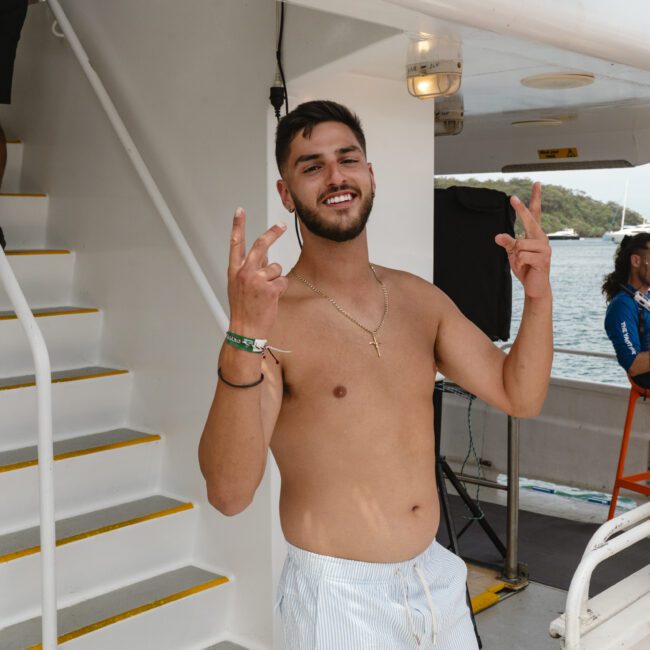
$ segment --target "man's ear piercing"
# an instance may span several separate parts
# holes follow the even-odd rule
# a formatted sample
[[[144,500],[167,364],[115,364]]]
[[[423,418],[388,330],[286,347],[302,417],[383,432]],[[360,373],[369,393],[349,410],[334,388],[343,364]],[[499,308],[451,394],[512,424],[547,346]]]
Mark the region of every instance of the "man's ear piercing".
[[[290,207],[288,208],[287,208],[289,212],[290,213],[294,213],[294,208]]]

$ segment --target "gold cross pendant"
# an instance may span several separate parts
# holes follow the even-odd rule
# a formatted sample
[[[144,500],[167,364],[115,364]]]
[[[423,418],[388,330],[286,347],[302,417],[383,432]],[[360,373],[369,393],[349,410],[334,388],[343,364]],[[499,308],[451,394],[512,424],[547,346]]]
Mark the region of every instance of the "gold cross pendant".
[[[373,340],[369,342],[369,344],[374,346],[377,352],[379,358],[381,355],[379,347],[381,343],[377,341],[375,334],[372,334],[372,336]]]

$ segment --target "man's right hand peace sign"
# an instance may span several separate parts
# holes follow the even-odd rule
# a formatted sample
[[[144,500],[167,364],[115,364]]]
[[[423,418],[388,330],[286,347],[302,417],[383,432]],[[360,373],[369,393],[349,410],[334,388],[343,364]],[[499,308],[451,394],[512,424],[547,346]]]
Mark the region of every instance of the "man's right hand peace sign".
[[[245,246],[245,212],[243,208],[236,208],[231,235],[228,275],[228,295],[230,307],[230,329],[242,335],[257,338],[267,338],[277,317],[279,299],[288,286],[288,279],[282,276],[282,267],[277,263],[268,264],[267,254],[270,247],[286,230],[287,226],[282,223],[272,226],[255,241],[246,255]]]

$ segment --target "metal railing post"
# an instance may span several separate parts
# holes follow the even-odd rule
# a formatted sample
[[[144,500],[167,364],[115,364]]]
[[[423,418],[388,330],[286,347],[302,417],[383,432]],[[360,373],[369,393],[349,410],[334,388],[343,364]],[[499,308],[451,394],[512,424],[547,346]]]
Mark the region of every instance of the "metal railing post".
[[[519,582],[518,545],[519,501],[519,445],[520,423],[519,419],[508,415],[508,453],[507,502],[507,536],[506,547],[507,551],[505,560],[503,577],[510,582]]]

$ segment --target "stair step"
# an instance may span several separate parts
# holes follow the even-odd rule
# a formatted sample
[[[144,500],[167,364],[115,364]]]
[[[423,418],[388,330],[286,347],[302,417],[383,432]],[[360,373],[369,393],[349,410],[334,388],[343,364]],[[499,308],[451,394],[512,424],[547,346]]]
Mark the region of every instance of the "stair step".
[[[189,502],[184,503],[167,497],[157,495],[56,521],[56,545],[60,546],[127,526],[193,508],[193,504]],[[40,528],[38,526],[0,536],[0,564],[40,552]]]
[[[116,506],[116,502],[100,506],[90,503],[83,504],[87,511],[80,515],[77,509],[64,516],[57,515],[55,560],[57,572],[57,595],[60,608],[140,579],[187,564],[191,555],[191,534],[196,522],[197,511],[192,504],[156,495],[155,491],[136,499],[132,496]],[[20,529],[10,530],[0,537],[0,628],[40,615],[41,588],[40,579],[41,556],[37,517]]]
[[[59,644],[105,628],[112,624],[117,623],[228,582],[227,577],[192,566],[177,569],[59,610],[58,617]],[[41,650],[41,619],[37,617],[8,627],[0,631],[0,647],[4,650]]]
[[[78,456],[144,443],[157,441],[161,439],[160,435],[154,434],[148,434],[125,428],[121,428],[99,433],[86,435],[54,442],[54,460],[58,461]],[[20,469],[38,464],[37,446],[29,446],[0,452],[0,473]]]
[[[57,371],[52,372],[52,383],[58,383],[105,377],[123,374],[127,374],[130,371],[123,369],[116,369],[97,366]],[[18,377],[10,377],[0,378],[0,391],[5,390],[24,388],[31,387],[36,385],[35,375],[25,375]]]
[[[46,247],[47,237],[47,228],[49,197],[45,196],[28,196],[17,194],[0,194],[0,213],[2,221],[2,227],[8,248],[13,249],[42,248]]]
[[[8,251],[8,260],[14,273],[31,308],[37,308],[70,304],[75,257],[74,253],[60,249],[25,249]],[[13,307],[3,285],[0,281],[0,311],[11,311]],[[13,245],[8,238],[8,247]]]
[[[58,440],[127,426],[131,391],[134,381],[133,373],[120,371],[121,374],[109,374],[90,379],[88,373],[83,381],[61,381],[52,383],[53,439]],[[37,444],[37,391],[33,376],[27,376],[25,383],[30,385],[17,389],[0,389],[0,450],[4,451]],[[6,385],[22,385],[22,381],[10,381],[5,377]],[[11,379],[22,378],[24,375],[13,375]],[[93,316],[80,316],[76,318],[88,318]],[[87,366],[79,366],[83,371]]]
[[[59,307],[50,307],[36,308],[32,310],[34,317],[38,318],[43,317],[56,316],[73,315],[80,314],[95,313],[99,311],[97,308],[90,308],[67,306],[61,306]],[[0,311],[0,321],[5,320],[11,320],[18,319],[14,311],[5,310],[7,311]]]
[[[5,171],[2,181],[2,189],[6,192],[19,192],[21,187],[21,177],[23,157],[23,143],[17,140],[7,140],[7,159]]]
[[[54,442],[54,478],[55,512],[58,519],[92,509],[130,501],[156,493],[162,456],[162,444],[160,436],[130,430],[126,428],[107,430],[103,432],[77,436]],[[19,443],[0,453],[0,494],[8,496],[0,500],[0,535],[33,526],[38,522],[40,505],[38,473],[34,432],[30,446]]]
[[[56,369],[97,365],[103,316],[98,309],[82,307],[63,306],[38,308],[32,310],[47,346],[51,367]],[[0,313],[0,357],[2,361],[0,374],[7,376],[22,376],[33,372],[34,368],[33,354],[23,327],[13,311],[3,309]]]

